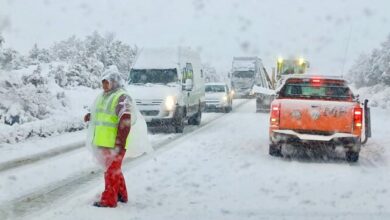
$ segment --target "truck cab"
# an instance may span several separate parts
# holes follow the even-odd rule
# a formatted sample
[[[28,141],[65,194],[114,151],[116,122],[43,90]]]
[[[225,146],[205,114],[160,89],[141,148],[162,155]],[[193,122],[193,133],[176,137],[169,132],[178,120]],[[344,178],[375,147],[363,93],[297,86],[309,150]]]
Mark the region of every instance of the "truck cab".
[[[354,95],[344,79],[336,77],[322,76],[314,76],[306,75],[304,76],[294,76],[288,77],[278,89],[276,99],[271,103],[270,116],[269,139],[270,137],[269,154],[273,156],[281,156],[281,149],[284,144],[290,144],[296,147],[326,147],[333,148],[340,146],[345,149],[347,161],[354,162],[358,161],[361,145],[370,135],[369,109],[366,101],[363,106]]]
[[[256,80],[264,69],[261,58],[255,57],[233,57],[231,73],[231,86],[235,94],[235,98],[254,98],[253,88]]]
[[[179,133],[183,132],[185,124],[198,125],[201,123],[201,118],[205,103],[204,77],[201,68],[201,63],[199,54],[187,48],[166,48],[161,49],[145,49],[141,51],[135,64],[131,69],[127,88],[129,92],[135,99],[137,106],[147,122],[148,127],[159,127],[172,128],[175,132]]]

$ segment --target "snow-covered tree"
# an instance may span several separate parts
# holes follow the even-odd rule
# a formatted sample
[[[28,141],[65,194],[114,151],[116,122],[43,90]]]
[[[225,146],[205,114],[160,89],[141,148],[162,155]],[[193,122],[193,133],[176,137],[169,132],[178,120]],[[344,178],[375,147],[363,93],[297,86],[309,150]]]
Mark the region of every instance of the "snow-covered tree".
[[[26,69],[22,77],[13,77],[12,71],[0,81],[1,86],[0,93],[0,97],[2,100],[0,107],[1,122],[10,125],[17,123],[21,124],[27,122],[47,117],[50,112],[51,104],[50,99],[54,98],[49,90],[47,78],[41,75],[42,68],[39,65],[31,71],[30,69]]]
[[[38,64],[40,62],[49,63],[51,60],[50,53],[49,55],[49,50],[45,49],[39,49],[36,43],[33,47],[29,52],[28,58],[29,57],[32,61],[36,61],[35,62],[34,64]]]
[[[85,49],[82,41],[78,39],[74,36],[73,36],[65,40],[56,43],[50,48],[50,52],[54,58],[55,59],[59,61],[69,61],[69,62],[74,60],[81,56]]]
[[[390,34],[386,41],[382,43],[380,49],[374,49],[370,55],[361,55],[352,66],[350,70],[347,75],[348,77],[358,88],[368,86],[372,86],[380,84],[386,85],[390,85]]]
[[[4,39],[2,35],[0,33],[0,49],[1,49],[4,42]]]
[[[25,57],[11,48],[4,48],[3,42],[4,38],[0,37],[0,101],[0,127],[9,126],[9,132],[0,136],[3,141],[12,142],[23,140],[31,136],[46,136],[58,132],[63,132],[82,129],[85,125],[79,116],[58,125],[52,121],[55,114],[66,115],[69,109],[68,90],[73,90],[73,87],[83,86],[91,88],[97,88],[101,86],[101,77],[104,69],[116,67],[126,79],[137,52],[137,47],[133,47],[115,39],[113,35],[101,35],[96,31],[82,40],[74,36],[62,41],[55,43],[48,49],[40,48],[35,44]],[[52,126],[46,126],[49,122]]]
[[[28,60],[23,56],[15,50],[8,48],[4,49],[3,48],[0,52],[1,53],[0,58],[0,68],[8,70],[16,69],[20,69],[26,67],[28,64]]]
[[[60,82],[59,86],[76,86],[81,85],[95,88],[100,86],[100,78],[104,69],[114,64],[122,74],[124,78],[127,78],[133,61],[136,56],[137,51],[137,47],[132,47],[120,41],[114,39],[114,35],[110,34],[103,36],[95,31],[91,35],[87,36],[84,40],[80,40],[73,36],[67,40],[56,43],[54,45],[51,49],[51,53],[55,60],[69,63],[71,67],[59,69],[57,74],[53,73],[57,70],[51,70],[52,74],[56,76],[56,82]],[[64,71],[66,79],[60,79],[59,77],[64,75]]]
[[[363,86],[368,84],[368,81],[366,77],[364,76],[369,75],[370,71],[370,57],[366,54],[361,54],[352,66],[348,74],[349,77],[348,78],[355,83],[355,86],[359,88]]]

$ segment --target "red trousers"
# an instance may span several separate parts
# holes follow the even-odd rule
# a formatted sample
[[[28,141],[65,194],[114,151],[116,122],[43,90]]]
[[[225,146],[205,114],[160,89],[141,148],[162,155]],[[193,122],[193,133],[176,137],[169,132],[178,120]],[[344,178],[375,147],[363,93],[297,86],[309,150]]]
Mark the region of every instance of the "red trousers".
[[[122,161],[126,151],[125,149],[121,148],[119,152],[114,156],[112,155],[113,149],[103,149],[103,155],[106,161],[105,182],[105,189],[101,196],[101,200],[100,203],[105,206],[116,207],[117,205],[118,198],[121,198],[121,201],[127,202],[128,198],[126,186],[124,177],[121,170]]]

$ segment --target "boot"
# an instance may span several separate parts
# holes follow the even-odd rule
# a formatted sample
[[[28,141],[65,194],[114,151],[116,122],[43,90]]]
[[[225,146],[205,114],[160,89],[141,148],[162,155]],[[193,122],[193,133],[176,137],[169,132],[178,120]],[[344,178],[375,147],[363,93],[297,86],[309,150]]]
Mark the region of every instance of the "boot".
[[[124,198],[120,195],[118,195],[118,201],[123,203],[127,203],[128,201],[129,200]]]
[[[117,205],[113,206],[110,206],[106,204],[104,204],[100,202],[95,202],[94,201],[93,206],[98,207],[102,207],[115,208],[116,206]]]

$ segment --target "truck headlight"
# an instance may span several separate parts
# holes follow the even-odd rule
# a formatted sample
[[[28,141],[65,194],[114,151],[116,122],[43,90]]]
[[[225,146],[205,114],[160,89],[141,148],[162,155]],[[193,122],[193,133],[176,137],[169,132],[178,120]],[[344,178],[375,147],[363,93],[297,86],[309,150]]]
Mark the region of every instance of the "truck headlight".
[[[223,102],[227,102],[228,98],[227,95],[224,95],[221,100]]]
[[[171,111],[174,109],[176,103],[174,102],[176,101],[174,96],[167,96],[165,100],[165,106],[166,110]]]

